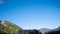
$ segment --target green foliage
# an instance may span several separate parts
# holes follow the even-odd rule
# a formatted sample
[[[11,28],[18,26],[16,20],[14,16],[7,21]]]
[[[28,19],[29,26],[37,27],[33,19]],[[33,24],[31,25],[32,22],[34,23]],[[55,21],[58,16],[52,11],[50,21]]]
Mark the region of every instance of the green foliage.
[[[28,34],[30,33],[26,30],[21,30],[20,29],[19,34]]]
[[[10,22],[6,21],[5,20],[3,24],[0,23],[0,32],[4,32],[12,34],[17,34],[19,30],[21,30],[23,29],[14,24]],[[4,26],[5,25],[7,26]]]

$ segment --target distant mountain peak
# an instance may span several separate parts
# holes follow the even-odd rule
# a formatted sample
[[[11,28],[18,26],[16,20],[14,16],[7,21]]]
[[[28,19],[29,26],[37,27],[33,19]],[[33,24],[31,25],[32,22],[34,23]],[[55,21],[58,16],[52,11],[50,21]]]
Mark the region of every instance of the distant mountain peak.
[[[41,32],[43,33],[41,34],[45,34],[45,32],[47,32],[51,30],[51,29],[46,28],[42,28],[38,30]]]

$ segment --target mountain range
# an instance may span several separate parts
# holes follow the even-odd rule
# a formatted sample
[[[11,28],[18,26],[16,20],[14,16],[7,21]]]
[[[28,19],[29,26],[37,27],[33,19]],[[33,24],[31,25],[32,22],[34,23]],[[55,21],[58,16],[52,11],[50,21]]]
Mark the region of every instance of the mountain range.
[[[8,20],[2,21],[0,19],[0,33],[3,32],[10,33],[11,34],[15,34],[13,33],[18,34],[19,31],[20,33],[20,30],[23,31],[22,34],[24,31],[25,30],[15,24],[11,23],[13,22],[6,21]],[[56,31],[60,31],[60,27],[54,29],[42,28],[38,30],[38,31],[42,33],[43,34],[45,34],[47,32]],[[25,31],[27,31],[26,29]],[[31,31],[33,31],[32,29]],[[37,31],[37,30],[36,29],[36,31]]]

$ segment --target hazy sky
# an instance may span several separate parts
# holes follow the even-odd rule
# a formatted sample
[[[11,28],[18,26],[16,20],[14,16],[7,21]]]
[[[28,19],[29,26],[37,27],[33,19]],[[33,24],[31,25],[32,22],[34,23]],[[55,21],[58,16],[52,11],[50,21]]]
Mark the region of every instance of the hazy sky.
[[[23,28],[24,29],[34,29],[47,28],[51,28],[52,29],[57,27],[60,26],[60,1],[58,0],[0,0],[0,20],[6,20],[10,21],[15,24]]]

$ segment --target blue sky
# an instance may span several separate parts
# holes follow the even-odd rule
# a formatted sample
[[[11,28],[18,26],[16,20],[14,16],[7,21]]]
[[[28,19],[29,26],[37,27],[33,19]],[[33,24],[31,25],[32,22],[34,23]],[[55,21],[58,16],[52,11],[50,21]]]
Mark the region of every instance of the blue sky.
[[[24,29],[37,29],[44,28],[48,28],[52,29],[57,27],[60,26],[60,1],[58,0],[5,0],[1,0],[0,2],[0,20],[6,20],[10,21],[15,24],[23,28]],[[4,2],[1,3],[1,2],[2,1]]]

